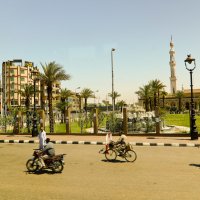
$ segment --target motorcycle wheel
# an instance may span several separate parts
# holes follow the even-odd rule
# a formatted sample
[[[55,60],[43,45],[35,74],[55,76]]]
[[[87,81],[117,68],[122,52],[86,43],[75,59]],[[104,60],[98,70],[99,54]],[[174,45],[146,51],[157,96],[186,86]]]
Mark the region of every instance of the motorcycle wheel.
[[[57,173],[61,173],[62,172],[64,167],[63,166],[62,162],[60,161],[54,161],[52,171],[53,169],[53,172]]]
[[[116,160],[117,155],[115,151],[111,149],[108,149],[105,153],[105,157],[108,161],[112,161]]]
[[[39,165],[38,167],[37,162],[32,159],[29,159],[26,163],[26,168],[29,170],[27,171],[34,172],[38,169]]]
[[[132,150],[127,150],[129,151],[126,151],[124,156],[126,160],[126,161],[130,162],[134,162],[137,158],[137,156],[136,152]]]

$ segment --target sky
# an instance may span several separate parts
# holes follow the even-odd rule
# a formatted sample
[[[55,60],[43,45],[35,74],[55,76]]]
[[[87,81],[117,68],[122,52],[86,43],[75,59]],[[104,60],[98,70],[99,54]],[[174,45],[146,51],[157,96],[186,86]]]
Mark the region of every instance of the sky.
[[[0,62],[16,59],[21,59],[24,61],[31,61],[42,70],[41,65],[47,63],[54,61],[63,66],[67,74],[71,74],[71,79],[67,81],[62,81],[62,88],[66,88],[78,92],[85,88],[88,88],[95,92],[98,103],[107,98],[111,104],[111,99],[107,96],[112,90],[112,83],[111,48],[117,49],[113,52],[114,90],[122,95],[117,100],[124,100],[128,105],[137,102],[138,96],[134,93],[151,80],[158,79],[166,86],[165,90],[170,93],[170,72],[169,59],[170,41],[172,36],[176,53],[176,66],[177,88],[178,90],[190,88],[190,79],[189,72],[185,69],[184,61],[189,53],[196,59],[197,68],[193,71],[193,82],[194,88],[200,88],[200,0],[194,0],[117,0],[8,0],[0,0],[0,25],[1,29],[0,44]]]

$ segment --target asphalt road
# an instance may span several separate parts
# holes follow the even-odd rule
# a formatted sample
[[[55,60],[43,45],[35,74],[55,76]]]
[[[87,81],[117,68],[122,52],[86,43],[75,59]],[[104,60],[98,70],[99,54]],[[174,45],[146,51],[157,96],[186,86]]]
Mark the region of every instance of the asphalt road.
[[[0,200],[39,200],[43,199],[54,200],[95,200],[99,199],[104,200],[120,199],[153,200],[184,200],[189,199],[196,200],[200,199],[199,191],[200,177],[200,149],[191,147],[134,147],[138,157],[134,163],[128,163],[121,159],[116,162],[107,162],[102,154],[97,153],[104,146],[92,145],[63,145],[59,144],[55,145],[57,153],[67,153],[65,160],[66,164],[62,174],[53,174],[49,172],[45,172],[40,174],[32,174],[27,172],[25,165],[27,159],[31,156],[33,148],[37,148],[38,144],[0,144],[0,156],[1,154],[0,164],[1,168],[0,173]]]

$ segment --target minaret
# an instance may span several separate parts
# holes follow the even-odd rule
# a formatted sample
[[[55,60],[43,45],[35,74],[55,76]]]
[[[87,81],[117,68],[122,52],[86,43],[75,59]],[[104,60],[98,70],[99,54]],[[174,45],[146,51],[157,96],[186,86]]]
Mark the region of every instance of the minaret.
[[[175,94],[176,92],[176,79],[177,81],[175,71],[176,66],[175,57],[175,51],[173,47],[174,47],[173,40],[172,42],[172,37],[171,35],[170,48],[170,52],[169,50],[170,58],[170,62],[169,62],[171,73],[170,82],[171,92],[170,90],[171,94]]]

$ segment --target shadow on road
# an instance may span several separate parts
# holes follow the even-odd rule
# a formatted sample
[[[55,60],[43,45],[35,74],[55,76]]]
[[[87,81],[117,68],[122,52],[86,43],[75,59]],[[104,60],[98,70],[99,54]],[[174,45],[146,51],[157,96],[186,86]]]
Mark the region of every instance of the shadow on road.
[[[38,175],[47,174],[51,175],[58,174],[62,174],[60,173],[56,173],[52,171],[44,169],[45,170],[39,170],[35,172],[23,171],[27,174],[31,174]]]
[[[105,159],[101,160],[104,162],[115,163],[125,163],[126,161],[119,160],[115,160],[109,161]]]
[[[200,164],[189,164],[190,166],[199,167],[200,169]]]

